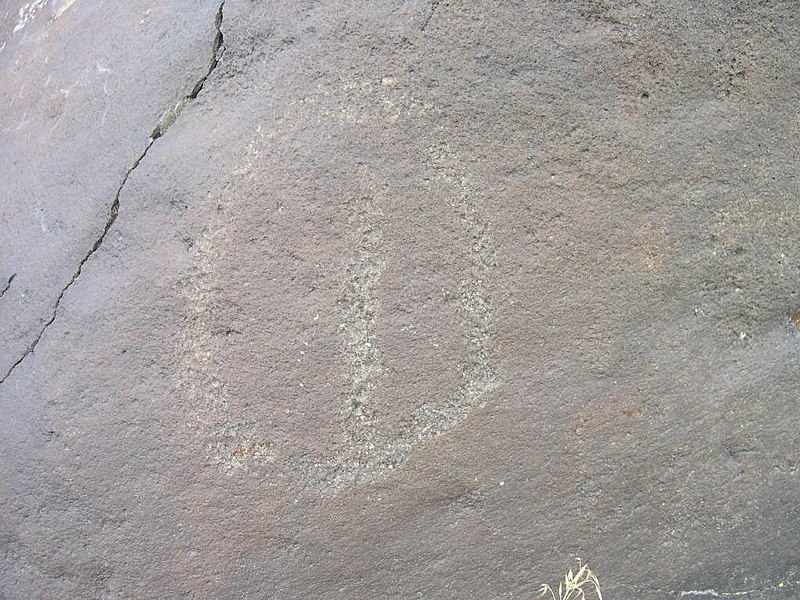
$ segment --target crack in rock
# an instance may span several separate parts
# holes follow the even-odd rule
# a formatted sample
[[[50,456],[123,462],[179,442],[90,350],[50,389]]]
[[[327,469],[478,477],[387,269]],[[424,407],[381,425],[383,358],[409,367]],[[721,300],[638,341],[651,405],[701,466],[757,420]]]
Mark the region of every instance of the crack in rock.
[[[203,88],[208,78],[215,69],[222,54],[223,35],[221,30],[223,17],[224,0],[220,4],[216,14],[215,23],[215,34],[212,50],[212,59],[206,72],[197,82],[190,93],[173,108],[166,111],[151,134],[143,150],[126,172],[116,192],[108,214],[106,222],[99,236],[89,250],[80,261],[76,270],[68,282],[61,290],[51,310],[48,318],[35,337],[22,354],[8,369],[0,380],[0,386],[4,383],[17,367],[35,350],[49,326],[55,321],[59,307],[66,293],[80,276],[84,266],[101,246],[117,218],[119,211],[121,194],[130,177],[146,156],[156,140],[163,135],[167,128],[174,123],[181,111],[190,101],[195,99]],[[4,295],[16,275],[12,275],[9,279],[4,289],[0,293],[0,298]]]
[[[420,31],[424,32],[428,26],[439,6],[441,0],[431,0],[430,7],[429,11],[420,27]]]
[[[225,2],[223,1],[219,6],[215,20],[215,36],[212,47],[212,55],[208,70],[203,77],[200,78],[189,94],[182,99],[172,108],[165,111],[150,136],[152,140],[157,139],[163,135],[170,126],[174,124],[180,114],[199,94],[202,90],[208,78],[216,68],[219,60],[224,52],[223,40],[224,40],[221,28],[223,19],[223,11]]]
[[[2,298],[5,294],[7,292],[16,276],[16,273],[15,273],[8,277],[7,281],[0,290],[0,298]]]

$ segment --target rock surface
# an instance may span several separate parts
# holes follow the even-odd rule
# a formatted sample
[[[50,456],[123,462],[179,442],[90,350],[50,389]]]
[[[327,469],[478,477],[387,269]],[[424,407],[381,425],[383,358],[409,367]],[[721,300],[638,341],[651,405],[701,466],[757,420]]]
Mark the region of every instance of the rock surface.
[[[643,600],[740,596],[768,600],[800,596],[800,206],[800,15],[794,2],[386,0],[365,3],[280,0],[172,1],[12,0],[0,9],[0,433],[0,598],[532,598],[543,581],[556,582],[579,555],[598,573],[605,597]]]

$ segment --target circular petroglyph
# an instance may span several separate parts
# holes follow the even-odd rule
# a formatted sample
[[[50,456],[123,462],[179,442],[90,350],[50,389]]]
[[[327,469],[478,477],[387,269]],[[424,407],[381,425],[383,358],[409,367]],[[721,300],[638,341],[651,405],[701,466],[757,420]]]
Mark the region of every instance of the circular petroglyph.
[[[391,211],[397,192],[373,168],[363,165],[352,188],[361,190],[333,203],[340,227],[327,243],[345,245],[349,253],[333,271],[343,276],[329,283],[327,296],[318,296],[316,276],[309,275],[305,289],[284,296],[296,304],[291,323],[274,326],[268,339],[260,339],[265,367],[271,370],[258,385],[232,385],[220,355],[222,346],[214,333],[221,326],[214,308],[232,282],[222,273],[234,270],[218,248],[238,233],[219,211],[194,243],[192,268],[181,288],[187,318],[178,353],[181,358],[180,394],[187,400],[201,433],[208,462],[227,474],[252,469],[292,479],[300,487],[328,496],[349,486],[381,479],[403,464],[416,446],[450,431],[485,401],[486,394],[498,385],[492,352],[494,308],[486,283],[495,262],[495,248],[481,184],[440,133],[421,146],[416,164],[436,181],[437,205],[458,257],[446,263],[447,298],[434,307],[440,317],[424,315],[432,337],[446,338],[450,350],[417,362],[414,374],[406,373],[395,355],[399,346],[387,345],[392,287],[398,274],[398,231],[415,225],[392,223]],[[356,128],[371,122],[419,120],[437,109],[401,90],[393,78],[373,82],[343,83],[340,90],[319,85],[315,93],[289,103],[277,121],[259,127],[233,173],[236,180],[256,182],[283,159],[270,158],[272,150],[309,130],[308,121],[317,118],[330,130]],[[306,221],[300,217],[279,227],[277,223],[298,209],[279,188],[268,220],[281,241],[266,241],[263,260],[285,265],[270,272],[287,290],[315,270],[306,263],[321,254],[302,250],[310,244],[302,230]],[[304,379],[317,334],[332,346],[316,355],[329,382],[315,386]],[[412,380],[431,378],[440,370],[447,369],[446,385],[429,386],[418,394]],[[241,400],[242,389],[267,390],[276,397]],[[252,191],[232,195],[228,213],[240,214],[238,203]],[[296,315],[307,307],[314,315],[312,324],[298,322]],[[280,362],[294,343],[299,349],[295,361]],[[294,190],[287,194],[302,202],[308,192]],[[308,208],[320,224],[321,204]],[[248,274],[257,287],[265,273]],[[317,321],[316,310],[327,318],[330,328]],[[430,236],[444,235],[435,227],[429,227]],[[319,394],[324,389],[335,390],[329,396]],[[320,298],[327,304],[310,308]],[[257,302],[252,294],[245,302]]]

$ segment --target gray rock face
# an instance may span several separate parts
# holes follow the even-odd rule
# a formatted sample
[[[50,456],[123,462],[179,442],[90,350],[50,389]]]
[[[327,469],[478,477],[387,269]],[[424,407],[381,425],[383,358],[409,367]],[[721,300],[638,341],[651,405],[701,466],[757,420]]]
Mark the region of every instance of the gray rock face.
[[[582,557],[596,571],[606,598],[666,599],[740,596],[770,600],[800,595],[800,400],[799,13],[793,2],[487,1],[394,0],[368,3],[299,1],[100,2],[93,0],[10,1],[0,11],[0,432],[0,598],[529,598]]]

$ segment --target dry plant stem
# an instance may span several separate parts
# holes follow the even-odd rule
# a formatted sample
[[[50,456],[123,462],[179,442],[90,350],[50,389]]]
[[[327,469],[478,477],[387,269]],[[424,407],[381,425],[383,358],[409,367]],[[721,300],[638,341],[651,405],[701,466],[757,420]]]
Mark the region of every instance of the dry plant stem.
[[[584,588],[589,589],[593,589],[598,600],[602,600],[602,595],[598,578],[591,570],[578,559],[579,569],[576,573],[571,568],[564,578],[564,582],[558,584],[558,598],[550,585],[546,583],[543,583],[539,593],[543,596],[549,592],[551,596],[552,600],[586,600],[586,592]]]

